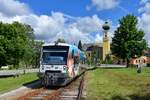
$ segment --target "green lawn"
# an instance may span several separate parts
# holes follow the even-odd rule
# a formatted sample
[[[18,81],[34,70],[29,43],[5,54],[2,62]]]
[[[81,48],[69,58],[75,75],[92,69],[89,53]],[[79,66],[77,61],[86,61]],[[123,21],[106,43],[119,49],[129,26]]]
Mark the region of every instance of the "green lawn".
[[[124,69],[98,69],[91,71],[87,72],[85,78],[85,85],[86,89],[87,97],[88,100],[150,100],[150,68],[146,68],[142,69],[142,73],[140,74],[138,74],[136,73],[136,69],[126,68]]]
[[[0,78],[0,94],[6,92],[10,90],[15,89],[22,86],[22,85],[26,83],[31,82],[38,79],[38,76],[37,78],[36,73],[31,73],[29,74],[21,75],[18,77],[12,78],[14,77],[4,78]]]

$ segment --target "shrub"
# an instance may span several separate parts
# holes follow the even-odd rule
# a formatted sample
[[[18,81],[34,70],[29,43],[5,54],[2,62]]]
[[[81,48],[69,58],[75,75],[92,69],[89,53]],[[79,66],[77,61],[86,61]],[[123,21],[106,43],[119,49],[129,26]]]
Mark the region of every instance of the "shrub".
[[[148,62],[147,65],[147,67],[150,67],[150,62]]]

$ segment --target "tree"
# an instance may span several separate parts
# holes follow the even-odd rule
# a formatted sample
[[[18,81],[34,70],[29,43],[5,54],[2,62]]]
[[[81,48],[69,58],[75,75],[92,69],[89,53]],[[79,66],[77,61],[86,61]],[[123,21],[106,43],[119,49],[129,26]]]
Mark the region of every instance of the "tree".
[[[83,48],[82,50],[82,44],[81,39],[78,43],[78,47],[82,52]]]
[[[92,55],[91,58],[93,64],[96,64],[98,60],[98,48],[95,46],[93,46],[92,54],[90,55]]]
[[[104,59],[105,64],[112,64],[113,62],[112,58],[110,54],[107,54],[105,60]]]
[[[34,31],[30,25],[28,25],[24,24],[25,32],[25,34],[27,38],[27,42],[25,46],[24,45],[24,49],[23,62],[24,62],[26,67],[30,66],[30,65],[34,66],[33,63],[34,65],[34,60],[36,55],[36,51],[34,50],[35,46],[34,35]]]
[[[127,14],[129,15],[127,15],[121,19],[119,21],[120,26],[119,26],[115,32],[113,39],[112,37],[112,41],[111,50],[113,55],[115,55],[115,56],[127,61],[127,67],[129,67],[129,63],[131,58],[135,57],[135,55],[139,57],[143,54],[143,49],[144,51],[147,47],[147,43],[145,39],[144,38],[145,33],[141,30],[137,29],[137,25],[138,21],[136,17],[133,15]]]
[[[1,66],[6,64],[6,52],[3,46],[5,42],[5,40],[3,36],[0,36],[0,68]]]
[[[0,58],[1,56],[0,61],[0,66],[7,65],[14,65],[14,67],[18,68],[20,62],[25,60],[24,58],[25,54],[27,58],[28,55],[28,59],[25,61],[29,61],[28,62],[33,58],[32,56],[34,53],[33,46],[34,42],[33,38],[34,40],[34,36],[33,34],[34,30],[28,25],[22,24],[18,22],[13,22],[12,24],[4,23],[0,22]]]
[[[60,43],[66,43],[66,41],[62,38],[57,38],[59,39],[55,42]]]
[[[45,43],[41,41],[35,41],[34,48],[34,57],[32,61],[32,63],[35,67],[39,67],[40,59],[41,51],[42,45]]]

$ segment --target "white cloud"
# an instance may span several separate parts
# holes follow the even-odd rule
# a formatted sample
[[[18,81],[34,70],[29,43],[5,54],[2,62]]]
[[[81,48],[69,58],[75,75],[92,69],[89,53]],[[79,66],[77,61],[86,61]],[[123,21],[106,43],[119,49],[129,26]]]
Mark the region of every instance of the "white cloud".
[[[150,1],[150,0],[142,0],[140,2],[140,4],[144,4],[148,2],[149,1]]]
[[[139,22],[138,27],[139,25],[139,28],[143,29],[146,34],[145,35],[146,40],[148,41],[150,47],[150,5],[149,0],[144,0],[146,1],[142,0],[144,3],[142,6],[144,7],[139,8],[139,10],[141,14],[142,15],[138,17]]]
[[[144,7],[139,8],[138,11],[140,13],[144,13],[142,12],[149,13],[150,13],[150,3],[148,2],[146,2],[144,6]]]
[[[100,34],[96,34],[95,42],[99,42],[97,43],[102,42],[103,36],[101,35],[100,37]]]
[[[139,17],[139,27],[145,31],[143,32],[147,33],[145,35],[147,36],[145,36],[147,40],[150,40],[150,14],[143,13],[141,17]]]
[[[102,24],[105,22],[103,20],[99,19],[97,15],[93,15],[92,17],[87,17],[77,18],[76,24],[75,22],[74,25],[81,31],[85,33],[99,32],[101,30]]]
[[[110,9],[117,7],[119,5],[119,1],[117,0],[91,0],[92,4],[93,5],[89,5],[85,8],[88,10],[92,8],[93,7],[97,7],[95,8],[99,11],[103,10]]]
[[[99,18],[98,17],[97,15],[94,15],[90,17],[74,17],[64,14],[60,12],[51,12],[51,15],[37,15],[29,11],[29,10],[26,4],[20,2],[15,0],[8,0],[8,2],[5,1],[7,0],[0,0],[1,3],[3,3],[3,7],[0,7],[0,21],[7,23],[11,23],[14,21],[19,21],[19,22],[31,25],[33,28],[35,32],[35,35],[38,40],[43,40],[51,42],[56,41],[56,39],[60,38],[64,38],[67,42],[71,42],[72,43],[76,42],[76,43],[80,40],[82,40],[82,42],[90,42],[95,41],[95,37],[90,33],[94,33],[96,34],[100,33],[102,25],[105,22]],[[11,3],[12,5],[9,4]],[[12,6],[12,10],[11,7],[11,6]]]
[[[21,15],[25,15],[30,13],[30,11],[28,7],[25,3],[21,3],[21,2],[14,0],[0,0],[0,11],[3,15],[8,16],[12,17],[11,16]]]

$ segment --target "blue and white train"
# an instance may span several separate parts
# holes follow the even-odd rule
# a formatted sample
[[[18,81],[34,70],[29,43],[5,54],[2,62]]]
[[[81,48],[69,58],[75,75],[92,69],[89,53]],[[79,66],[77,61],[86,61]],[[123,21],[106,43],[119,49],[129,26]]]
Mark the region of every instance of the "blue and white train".
[[[83,63],[85,61],[86,57],[84,53],[85,52],[80,51],[75,45],[72,45],[64,43],[47,43],[49,44],[44,44],[42,47],[41,52],[40,67],[38,75],[40,80],[41,80],[42,84],[43,85],[47,87],[48,86],[63,86],[70,82],[72,80],[81,73],[81,63]]]

